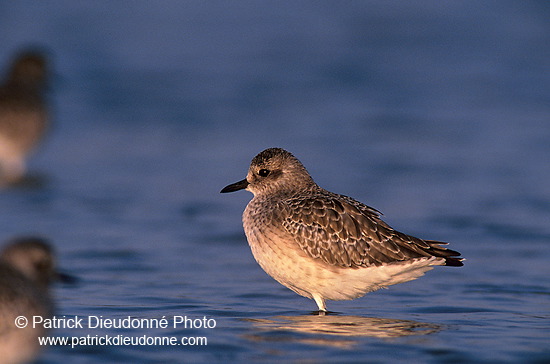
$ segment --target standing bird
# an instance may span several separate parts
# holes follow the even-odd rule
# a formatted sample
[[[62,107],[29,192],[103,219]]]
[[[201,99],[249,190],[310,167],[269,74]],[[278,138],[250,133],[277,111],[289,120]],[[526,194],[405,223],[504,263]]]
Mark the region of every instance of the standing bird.
[[[40,350],[38,336],[46,336],[46,331],[41,325],[33,326],[33,316],[39,316],[45,319],[52,317],[53,303],[48,287],[56,280],[72,281],[71,277],[57,272],[53,250],[45,240],[35,237],[21,237],[11,241],[0,253],[0,363],[25,363],[34,359]]]
[[[48,72],[46,59],[43,54],[36,52],[25,52],[16,57],[4,83],[0,87],[0,184],[11,184],[17,182],[25,175],[25,158],[42,137],[47,126],[47,113],[44,95],[46,89]]]
[[[325,300],[348,300],[360,297],[371,291],[418,278],[435,265],[463,266],[460,253],[443,247],[446,243],[416,238],[397,231],[381,220],[378,211],[349,197],[329,192],[316,184],[300,161],[287,151],[279,148],[271,148],[263,151],[253,158],[246,179],[227,186],[220,191],[224,193],[245,189],[255,194],[243,213],[243,222],[245,233],[255,259],[264,270],[277,281],[302,296],[314,299],[320,312],[327,312]]]

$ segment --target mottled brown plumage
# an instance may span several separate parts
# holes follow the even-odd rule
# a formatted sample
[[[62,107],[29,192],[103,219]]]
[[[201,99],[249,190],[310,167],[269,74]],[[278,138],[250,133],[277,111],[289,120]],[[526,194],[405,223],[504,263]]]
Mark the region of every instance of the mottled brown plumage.
[[[354,268],[375,266],[398,261],[404,261],[417,258],[436,256],[446,258],[446,265],[462,265],[460,259],[454,258],[460,253],[441,247],[442,242],[422,240],[399,232],[393,229],[380,219],[378,211],[349,197],[332,193],[319,188],[287,199],[278,205],[281,212],[279,217],[283,222],[283,226],[294,236],[300,247],[312,257],[321,259],[328,264]]]
[[[336,300],[356,298],[376,289],[417,278],[434,265],[462,266],[460,253],[443,247],[445,243],[417,238],[398,232],[381,220],[378,211],[351,198],[324,190],[315,183],[301,163],[291,153],[279,148],[270,148],[260,153],[253,159],[246,179],[226,187],[221,192],[230,192],[245,188],[255,195],[243,214],[244,228],[254,256],[263,269],[281,283],[301,295],[315,299],[320,310],[327,310],[324,301],[328,299]]]

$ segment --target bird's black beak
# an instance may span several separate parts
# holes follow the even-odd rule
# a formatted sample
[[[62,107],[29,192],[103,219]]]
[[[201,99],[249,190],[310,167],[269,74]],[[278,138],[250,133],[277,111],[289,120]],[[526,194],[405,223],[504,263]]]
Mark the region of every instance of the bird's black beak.
[[[249,183],[246,179],[243,179],[243,180],[229,185],[223,188],[220,192],[220,193],[224,193],[233,192],[244,189],[248,187]]]
[[[55,277],[56,280],[62,283],[70,285],[76,285],[79,281],[80,280],[76,277],[72,275],[62,272],[56,272]]]

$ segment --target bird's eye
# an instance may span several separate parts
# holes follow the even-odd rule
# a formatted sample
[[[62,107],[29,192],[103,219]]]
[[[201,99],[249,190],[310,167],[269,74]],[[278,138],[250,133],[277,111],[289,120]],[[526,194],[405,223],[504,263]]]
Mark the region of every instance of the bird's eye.
[[[266,177],[270,174],[270,170],[266,169],[260,169],[258,173],[260,177]]]

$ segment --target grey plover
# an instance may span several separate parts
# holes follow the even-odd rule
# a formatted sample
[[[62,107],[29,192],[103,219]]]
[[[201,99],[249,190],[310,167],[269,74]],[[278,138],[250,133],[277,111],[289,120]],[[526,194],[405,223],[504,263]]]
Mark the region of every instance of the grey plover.
[[[416,238],[397,231],[381,220],[379,211],[349,197],[330,192],[318,186],[298,159],[284,149],[271,148],[263,151],[253,158],[246,178],[222,189],[222,193],[245,189],[253,193],[254,197],[248,204],[242,216],[245,233],[255,259],[266,272],[276,280],[298,294],[315,300],[320,312],[326,311],[325,300],[348,300],[360,297],[371,291],[418,278],[435,265],[463,266],[460,253],[443,247],[446,243]]]
[[[45,319],[52,316],[53,305],[49,290],[50,284],[55,280],[70,280],[68,275],[57,273],[54,254],[51,247],[44,239],[36,237],[21,237],[10,241],[0,253],[0,363],[25,363],[34,359],[40,349],[37,337],[46,335],[46,330],[40,325],[33,327],[32,321],[34,316],[39,316]],[[16,327],[21,324],[26,327]]]
[[[41,139],[46,128],[47,122],[47,110],[44,98],[48,74],[46,58],[42,53],[30,51],[18,55],[13,63],[5,81],[0,87],[0,184],[10,184],[16,182],[24,176],[25,170],[25,159],[29,153]]]

